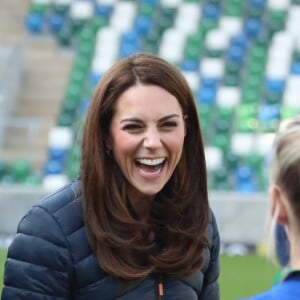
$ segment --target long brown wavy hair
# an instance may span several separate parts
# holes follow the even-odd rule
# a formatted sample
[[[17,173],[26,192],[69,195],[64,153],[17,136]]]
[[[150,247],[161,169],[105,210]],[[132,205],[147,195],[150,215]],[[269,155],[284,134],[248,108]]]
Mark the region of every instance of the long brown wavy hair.
[[[203,264],[203,249],[209,245],[206,233],[209,220],[209,209],[207,191],[207,177],[203,141],[196,107],[192,93],[184,77],[177,69],[163,59],[150,54],[140,53],[119,61],[106,72],[96,88],[87,113],[82,140],[81,180],[83,185],[84,205],[84,219],[90,243],[102,269],[112,275],[130,282],[142,279],[151,273],[158,273],[176,277],[182,277],[190,275],[200,269]],[[126,190],[125,180],[113,157],[106,152],[106,144],[116,103],[123,92],[138,83],[160,86],[176,97],[181,106],[183,114],[187,116],[186,125],[187,131],[184,143],[182,156],[169,181],[156,196],[151,205],[151,210],[147,221],[143,221],[133,214],[128,201]]]

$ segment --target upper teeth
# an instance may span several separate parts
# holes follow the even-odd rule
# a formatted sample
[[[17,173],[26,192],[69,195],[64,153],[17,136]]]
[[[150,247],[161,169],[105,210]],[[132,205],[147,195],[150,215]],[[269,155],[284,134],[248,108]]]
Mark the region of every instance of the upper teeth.
[[[151,166],[161,164],[164,160],[164,158],[160,158],[152,159],[140,158],[142,159],[137,159],[138,162],[142,164],[149,165]]]

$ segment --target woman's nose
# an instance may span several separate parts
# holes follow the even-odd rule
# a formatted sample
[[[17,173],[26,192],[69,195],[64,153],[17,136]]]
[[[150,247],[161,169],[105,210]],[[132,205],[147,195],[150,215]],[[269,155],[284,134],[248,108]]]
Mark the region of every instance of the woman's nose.
[[[148,131],[147,131],[145,136],[144,139],[144,145],[146,148],[153,149],[161,147],[161,137],[158,131],[156,130],[150,130]]]

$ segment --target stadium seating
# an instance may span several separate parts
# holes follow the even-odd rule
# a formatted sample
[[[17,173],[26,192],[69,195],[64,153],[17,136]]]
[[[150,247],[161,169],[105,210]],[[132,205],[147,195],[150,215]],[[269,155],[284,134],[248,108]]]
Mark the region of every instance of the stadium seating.
[[[123,0],[33,0],[26,19],[27,30],[32,34],[42,34],[51,32],[56,38],[60,46],[74,48],[75,60],[54,130],[68,128],[67,145],[54,147],[49,143],[48,160],[45,165],[44,176],[46,181],[49,176],[66,175],[70,180],[78,175],[80,152],[78,133],[95,86],[109,66],[117,60],[136,52],[144,51],[157,54],[179,67],[193,90],[198,107],[200,120],[204,135],[210,188],[218,190],[236,190],[242,192],[255,192],[265,190],[267,185],[265,171],[273,135],[282,121],[300,112],[298,96],[300,83],[300,1],[296,0],[160,0],[141,0],[137,1]],[[0,176],[6,172],[5,165],[0,163]],[[66,177],[61,177],[62,181],[66,181]]]
[[[24,159],[17,159],[9,163],[0,159],[0,184],[19,184],[31,186],[36,186],[41,184],[41,178],[38,172],[32,169],[30,160]]]

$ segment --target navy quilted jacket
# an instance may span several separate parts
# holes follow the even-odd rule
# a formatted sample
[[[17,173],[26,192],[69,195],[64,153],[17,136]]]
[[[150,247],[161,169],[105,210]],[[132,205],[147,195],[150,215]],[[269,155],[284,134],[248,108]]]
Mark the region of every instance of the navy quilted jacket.
[[[17,233],[9,249],[5,267],[4,284],[1,299],[6,300],[93,300],[137,300],[144,299],[149,300],[160,299],[158,294],[158,278],[152,275],[132,287],[124,293],[121,281],[110,276],[102,270],[90,248],[88,242],[83,219],[82,200],[80,181],[75,181],[52,195],[44,199],[30,210],[20,222]],[[219,287],[217,282],[219,273],[219,237],[215,220],[212,214],[208,230],[212,245],[205,253],[205,265],[202,270],[187,278],[177,279],[165,278],[163,283],[164,287],[164,295],[161,299],[166,300],[215,300],[219,299]]]

